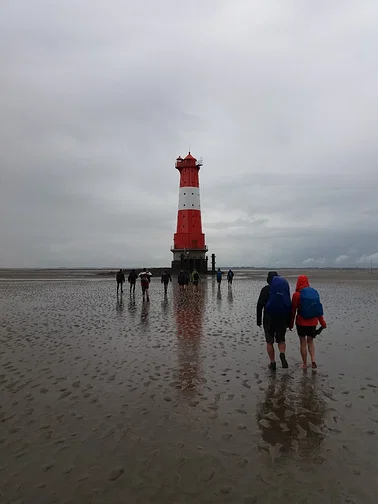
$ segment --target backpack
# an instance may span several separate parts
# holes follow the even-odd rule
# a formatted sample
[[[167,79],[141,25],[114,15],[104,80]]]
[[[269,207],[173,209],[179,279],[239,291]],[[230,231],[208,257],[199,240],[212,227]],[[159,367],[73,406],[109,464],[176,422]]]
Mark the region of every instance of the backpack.
[[[291,311],[291,307],[290,288],[288,283],[286,279],[279,276],[275,276],[272,280],[270,287],[269,297],[265,307],[265,310],[269,313],[275,315],[288,315]]]
[[[320,299],[319,293],[314,289],[310,287],[306,287],[300,290],[300,294],[299,315],[305,319],[310,319],[319,317],[323,315],[323,308]]]
[[[141,278],[141,284],[142,282],[145,286],[148,282],[149,284],[149,275],[145,272],[143,272],[143,273],[140,278]]]
[[[199,280],[199,276],[198,272],[195,272],[193,275],[193,279],[194,281],[198,281]]]
[[[222,273],[223,272],[219,271],[217,273],[217,280],[220,281],[221,281],[222,277]]]

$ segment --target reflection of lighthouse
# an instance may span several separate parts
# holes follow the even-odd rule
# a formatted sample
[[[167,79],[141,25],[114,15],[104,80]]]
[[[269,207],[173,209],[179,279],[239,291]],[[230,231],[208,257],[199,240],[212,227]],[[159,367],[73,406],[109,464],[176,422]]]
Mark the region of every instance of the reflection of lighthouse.
[[[205,306],[205,300],[207,284],[204,282],[201,289],[197,292],[192,292],[188,291],[179,293],[174,299],[174,308],[176,320],[177,334],[178,365],[177,382],[177,388],[183,390],[193,390],[200,383],[201,367],[200,347],[203,331],[203,321]]]
[[[205,244],[205,236],[202,230],[202,226],[200,202],[199,177],[199,172],[202,162],[194,158],[189,152],[185,158],[177,157],[175,168],[180,172],[180,181],[178,211],[177,222],[177,229],[174,235],[174,245],[172,249],[173,255],[172,270],[186,269],[191,271],[195,268],[201,273],[207,272],[207,258],[206,256],[207,248]]]

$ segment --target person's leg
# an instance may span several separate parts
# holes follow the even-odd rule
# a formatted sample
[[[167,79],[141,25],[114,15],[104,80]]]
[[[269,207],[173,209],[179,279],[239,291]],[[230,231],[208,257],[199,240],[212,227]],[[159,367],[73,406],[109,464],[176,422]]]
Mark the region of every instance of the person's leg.
[[[121,282],[121,293],[123,293],[123,282]]]
[[[283,368],[288,368],[288,365],[285,354],[286,350],[286,344],[285,340],[286,332],[286,324],[279,321],[280,322],[276,322],[276,324],[274,328],[275,330],[275,337],[280,353],[280,358],[282,365]]]
[[[280,342],[279,341],[278,346],[280,353],[285,354],[286,350],[286,343],[284,342]]]
[[[310,354],[312,365],[313,368],[316,368],[315,353],[314,338],[309,336],[307,336],[307,346],[309,354]]]
[[[286,355],[285,354],[286,350],[285,335],[280,334],[277,342],[280,353],[280,358],[282,365],[283,368],[288,368],[288,363],[286,359]]]
[[[267,343],[267,352],[270,359],[271,363],[275,363],[275,354],[274,345],[271,343]]]
[[[265,325],[264,328],[267,347],[267,351],[270,361],[269,368],[272,370],[276,370],[275,354],[274,345],[274,334],[272,334],[271,329],[270,331],[269,325]]]
[[[307,353],[306,338],[305,336],[301,336],[300,339],[300,352],[302,360],[302,367],[303,369],[307,369]]]

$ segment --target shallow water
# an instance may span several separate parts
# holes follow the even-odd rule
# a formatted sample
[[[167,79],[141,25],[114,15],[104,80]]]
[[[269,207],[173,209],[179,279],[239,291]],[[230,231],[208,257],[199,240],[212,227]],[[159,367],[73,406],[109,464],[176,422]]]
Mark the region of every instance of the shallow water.
[[[133,298],[127,291],[117,300],[114,281],[0,281],[0,387],[1,395],[0,418],[0,503],[173,503],[320,503],[376,503],[378,450],[378,373],[376,363],[378,346],[377,317],[378,288],[376,282],[320,282],[313,285],[320,291],[329,327],[316,340],[318,372],[300,370],[298,339],[294,332],[287,334],[289,370],[278,368],[275,375],[268,371],[263,332],[255,326],[255,304],[263,282],[241,277],[235,281],[231,291],[223,284],[219,292],[213,278],[203,281],[199,292],[179,292],[174,283],[165,298],[161,284],[154,279],[151,285],[151,301],[143,304],[139,288]]]

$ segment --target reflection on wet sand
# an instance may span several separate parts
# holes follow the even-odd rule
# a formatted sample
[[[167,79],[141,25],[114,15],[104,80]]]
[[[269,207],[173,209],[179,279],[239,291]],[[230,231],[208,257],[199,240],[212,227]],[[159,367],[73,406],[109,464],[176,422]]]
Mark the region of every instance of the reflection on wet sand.
[[[135,294],[130,294],[128,304],[128,310],[130,314],[130,315],[134,317],[136,313],[136,309]]]
[[[148,315],[149,315],[150,306],[150,302],[148,301],[143,301],[142,305],[141,314],[141,325],[145,325],[144,326],[148,325],[149,319]]]
[[[122,294],[117,294],[116,303],[116,308],[117,312],[122,312],[124,307],[123,302],[123,294],[121,293]]]
[[[233,303],[233,294],[232,287],[229,286],[228,289],[228,294],[227,298],[230,305],[231,304]]]
[[[291,375],[287,374],[280,376],[272,375],[267,388],[264,401],[257,408],[257,422],[263,440],[268,443],[267,447],[272,458],[277,459],[284,455],[289,456],[296,454],[301,457],[312,458],[318,455],[324,440],[324,435],[322,431],[325,422],[327,409],[317,385],[316,373],[311,376],[303,375],[298,383]]]
[[[220,301],[222,300],[222,292],[220,286],[218,286],[217,293],[217,300]]]
[[[178,358],[178,365],[177,388],[181,390],[194,390],[199,383],[201,370],[200,353],[200,348],[203,329],[203,322],[207,284],[200,286],[199,291],[193,291],[189,290],[183,291],[179,291],[174,299],[174,308],[176,323]]]
[[[169,303],[167,294],[165,292],[164,297],[161,303],[162,313],[164,316],[164,318],[167,318],[167,316],[169,313]]]

